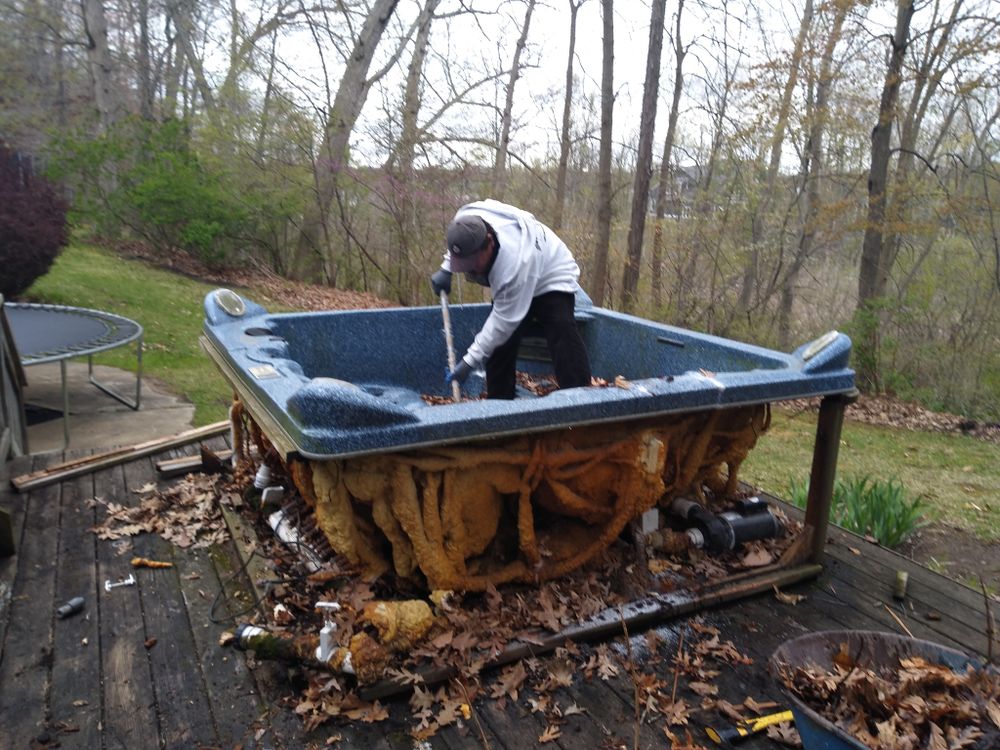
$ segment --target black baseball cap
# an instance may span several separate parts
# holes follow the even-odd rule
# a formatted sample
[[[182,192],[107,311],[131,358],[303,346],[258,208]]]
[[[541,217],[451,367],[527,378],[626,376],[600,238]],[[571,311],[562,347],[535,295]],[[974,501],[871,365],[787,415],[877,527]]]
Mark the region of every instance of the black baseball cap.
[[[453,272],[466,272],[472,269],[476,264],[478,253],[484,248],[487,238],[487,229],[485,221],[480,217],[473,215],[463,215],[453,220],[446,231],[446,240],[450,258],[450,267]]]

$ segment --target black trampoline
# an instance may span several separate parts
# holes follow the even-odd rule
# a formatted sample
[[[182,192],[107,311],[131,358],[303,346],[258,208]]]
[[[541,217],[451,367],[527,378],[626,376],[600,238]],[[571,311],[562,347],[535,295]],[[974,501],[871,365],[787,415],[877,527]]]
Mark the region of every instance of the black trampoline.
[[[59,361],[61,370],[64,426],[64,443],[69,445],[69,404],[66,371],[66,360],[82,356],[88,356],[88,376],[91,383],[108,395],[134,410],[139,408],[141,396],[142,358],[142,342],[143,328],[135,321],[111,313],[84,308],[56,305],[25,303],[4,303],[4,308],[22,366],[26,367]],[[130,344],[133,340],[136,344],[137,369],[135,397],[131,400],[93,378],[93,354]]]

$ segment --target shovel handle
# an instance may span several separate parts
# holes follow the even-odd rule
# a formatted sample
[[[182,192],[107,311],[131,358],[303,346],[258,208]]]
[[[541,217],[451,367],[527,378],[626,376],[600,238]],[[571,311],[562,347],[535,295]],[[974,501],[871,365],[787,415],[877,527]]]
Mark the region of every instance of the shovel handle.
[[[450,371],[454,371],[456,363],[448,303],[448,294],[442,289],[440,296],[447,354],[448,366]],[[453,380],[451,384],[453,401],[458,404],[461,400],[461,391],[459,383]]]

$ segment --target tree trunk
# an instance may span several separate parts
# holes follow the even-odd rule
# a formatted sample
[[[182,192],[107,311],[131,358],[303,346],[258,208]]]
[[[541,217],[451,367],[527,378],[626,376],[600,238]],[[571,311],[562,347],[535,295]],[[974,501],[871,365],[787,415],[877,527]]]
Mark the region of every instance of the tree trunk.
[[[139,38],[137,56],[139,111],[141,119],[148,122],[153,120],[153,106],[154,102],[150,64],[149,17],[149,5],[148,0],[137,0],[138,12]]]
[[[898,228],[909,225],[911,196],[909,183],[913,170],[918,139],[922,129],[923,120],[930,102],[938,91],[947,69],[955,60],[942,61],[963,0],[958,0],[952,8],[950,19],[942,24],[936,17],[930,20],[929,28],[941,31],[937,43],[932,45],[933,31],[928,35],[922,61],[916,72],[913,90],[900,127],[899,155],[893,181],[892,202],[887,208],[891,215],[883,245],[885,256],[884,266],[888,269],[892,268],[898,255],[902,239]]]
[[[902,75],[902,65],[909,43],[909,28],[915,10],[913,0],[901,0],[898,5],[895,31],[891,40],[891,49],[884,86],[881,97],[878,119],[871,135],[871,163],[868,184],[868,207],[859,273],[857,310],[861,315],[862,330],[858,350],[858,373],[860,385],[876,391],[880,391],[879,356],[880,324],[877,303],[885,292],[889,271],[883,239],[885,230],[887,178],[891,153],[891,136]]]
[[[824,138],[828,120],[829,100],[833,82],[833,58],[836,47],[840,40],[844,23],[853,3],[842,2],[837,4],[830,33],[825,43],[819,72],[807,146],[808,162],[804,176],[806,185],[803,224],[797,250],[782,285],[778,319],[778,336],[780,349],[787,350],[791,345],[791,322],[797,281],[802,268],[813,252],[815,236],[819,225],[819,213],[821,205],[819,182],[823,170]]]
[[[415,197],[417,193],[414,171],[415,152],[419,136],[418,117],[421,105],[421,83],[425,59],[429,45],[431,26],[440,0],[426,0],[418,19],[413,53],[408,69],[404,97],[400,141],[397,147],[398,181],[400,236],[396,261],[397,297],[401,304],[410,304],[416,301],[417,289],[415,283],[411,285],[409,269],[417,266],[420,270],[419,276],[423,278],[424,258],[413,258],[418,255],[421,236],[418,224],[418,214]],[[415,242],[417,247],[410,246]]]
[[[167,3],[167,11],[173,22],[176,32],[176,38],[178,49],[182,52],[195,79],[195,85],[203,103],[206,112],[211,119],[215,119],[217,112],[213,91],[205,76],[201,59],[196,52],[193,39],[195,30],[190,14],[190,8],[185,4],[190,0],[173,0]]]
[[[108,132],[117,118],[118,110],[118,103],[113,93],[112,72],[112,65],[108,42],[108,28],[102,0],[84,0],[82,8],[87,38],[87,59],[93,85],[95,106],[97,110],[99,128],[101,132]]]
[[[750,255],[744,270],[737,310],[750,312],[753,294],[759,280],[760,270],[760,252],[773,200],[784,140],[791,109],[792,99],[798,80],[805,42],[811,29],[814,12],[812,0],[806,0],[790,63],[789,74],[784,87],[773,134],[770,143],[769,160],[761,202],[751,217],[751,232]]]
[[[611,227],[611,199],[612,126],[614,102],[614,84],[613,79],[614,61],[613,0],[601,0],[603,21],[603,43],[601,118],[601,130],[598,175],[597,221],[597,239],[590,285],[590,292],[596,306],[603,306],[608,277],[608,262]]]
[[[684,0],[678,0],[675,29],[672,47],[675,55],[675,63],[672,100],[668,120],[668,126],[663,148],[659,177],[659,185],[656,206],[656,220],[652,251],[652,295],[654,308],[659,309],[662,305],[662,269],[663,219],[665,215],[668,187],[670,183],[670,164],[679,113],[679,107],[683,86],[683,61],[687,51],[681,41],[681,22]]]
[[[375,50],[399,0],[376,0],[367,17],[348,60],[324,128],[324,142],[321,150],[323,155],[314,166],[316,201],[307,207],[301,227],[292,269],[297,278],[306,280],[329,279],[330,274],[329,263],[321,236],[327,229],[326,218],[337,191],[339,176],[347,161],[350,135],[367,97],[370,84],[367,75]]]
[[[659,83],[659,71],[664,25],[666,0],[653,0],[652,5],[644,89],[630,223],[627,245],[627,258],[622,277],[621,304],[623,310],[630,311],[635,309],[646,217],[648,212],[648,199],[652,168],[652,143],[654,135]]]
[[[161,110],[163,118],[171,118],[176,116],[178,95],[179,93],[183,67],[181,62],[182,56],[177,46],[176,36],[172,30],[173,23],[168,13],[164,19],[164,37],[170,41],[165,52],[164,95]]]
[[[573,77],[577,22],[578,10],[586,0],[568,0],[570,8],[570,26],[569,49],[567,62],[565,95],[562,119],[560,146],[560,156],[557,175],[557,183],[552,228],[557,231],[562,228],[563,216],[565,205],[567,176],[571,142],[570,135],[572,102],[573,92]]]
[[[494,168],[493,183],[493,197],[499,200],[503,200],[506,191],[507,181],[507,171],[506,167],[513,113],[513,107],[515,87],[520,74],[521,65],[520,60],[526,44],[531,18],[536,0],[527,0],[527,7],[523,26],[517,42],[507,85],[505,104],[502,116],[501,127]]]

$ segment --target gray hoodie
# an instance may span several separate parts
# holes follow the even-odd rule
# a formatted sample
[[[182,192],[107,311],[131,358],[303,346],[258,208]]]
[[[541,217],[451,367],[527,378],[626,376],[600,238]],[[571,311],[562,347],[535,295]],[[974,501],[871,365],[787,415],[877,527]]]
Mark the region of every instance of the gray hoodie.
[[[487,278],[493,300],[492,311],[463,358],[473,368],[482,365],[498,347],[507,341],[527,314],[533,298],[547,292],[558,291],[577,293],[580,269],[565,243],[549,228],[540,222],[529,212],[495,200],[488,199],[463,205],[456,213],[456,218],[463,215],[476,215],[485,220],[496,232],[500,249]],[[446,251],[442,269],[451,272],[449,256]]]

